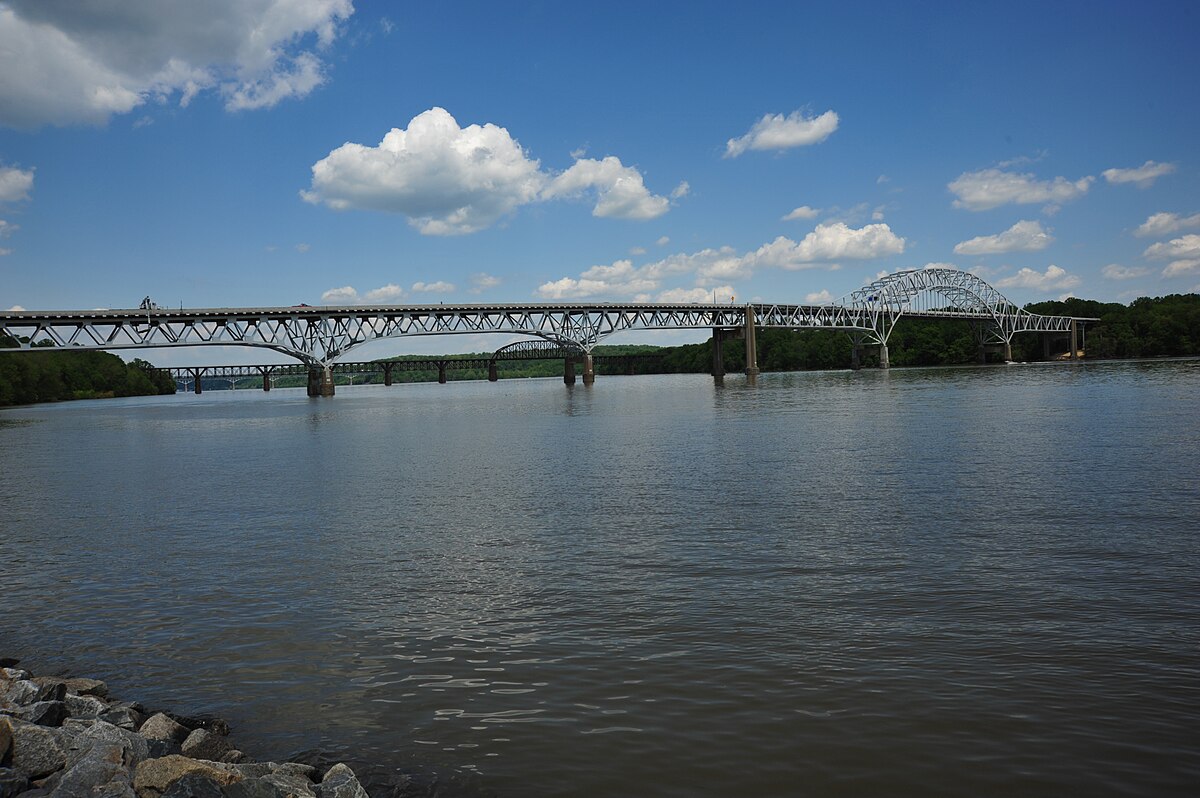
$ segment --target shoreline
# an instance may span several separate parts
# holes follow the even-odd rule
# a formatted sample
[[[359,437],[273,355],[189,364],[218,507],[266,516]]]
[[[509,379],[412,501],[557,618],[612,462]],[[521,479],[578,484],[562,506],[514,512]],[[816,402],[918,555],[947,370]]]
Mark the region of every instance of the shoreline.
[[[110,798],[370,798],[350,766],[340,762],[325,769],[301,762],[259,762],[251,759],[229,740],[230,726],[222,719],[208,715],[186,716],[167,710],[148,709],[139,702],[111,699],[106,683],[94,679],[36,675],[19,667],[18,659],[0,657],[0,798],[74,798],[83,794]]]

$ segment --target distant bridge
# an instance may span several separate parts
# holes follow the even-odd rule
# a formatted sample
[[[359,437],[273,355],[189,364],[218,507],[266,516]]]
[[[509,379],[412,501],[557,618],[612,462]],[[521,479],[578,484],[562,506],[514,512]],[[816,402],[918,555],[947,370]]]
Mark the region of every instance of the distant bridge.
[[[568,383],[574,383],[574,364],[581,362],[584,355],[582,351],[548,344],[542,341],[523,341],[503,347],[489,356],[454,356],[358,362],[339,361],[330,366],[331,374],[348,376],[352,384],[355,376],[382,376],[384,386],[391,386],[397,372],[438,372],[438,383],[447,383],[447,371],[460,370],[487,369],[489,382],[499,380],[498,363],[504,361],[564,360],[567,368],[565,378]],[[225,365],[170,367],[160,369],[171,375],[180,387],[202,393],[205,382],[226,381],[231,388],[244,379],[261,379],[262,390],[269,391],[278,378],[310,376],[310,368],[304,364],[265,364],[261,365]],[[661,367],[662,355],[654,353],[630,353],[624,354],[593,355],[594,366],[606,365],[615,366],[628,376]]]
[[[15,338],[21,350],[46,341],[56,346],[108,350],[112,349],[220,345],[239,345],[268,348],[292,356],[308,367],[310,394],[333,395],[333,366],[353,349],[369,341],[420,335],[499,333],[525,335],[579,355],[585,384],[594,381],[593,347],[608,336],[629,330],[713,329],[714,373],[720,373],[722,340],[738,332],[745,341],[747,374],[758,374],[755,327],[846,330],[852,338],[856,365],[864,345],[878,347],[880,367],[888,368],[888,340],[900,318],[960,319],[971,323],[980,347],[998,346],[1010,360],[1012,336],[1024,332],[1070,334],[1074,354],[1079,323],[1096,319],[1038,315],[1022,310],[977,276],[955,269],[931,268],[898,272],[877,280],[830,305],[809,305],[752,303],[744,305],[579,303],[533,304],[230,308],[193,310],[11,311],[0,313],[0,332]]]

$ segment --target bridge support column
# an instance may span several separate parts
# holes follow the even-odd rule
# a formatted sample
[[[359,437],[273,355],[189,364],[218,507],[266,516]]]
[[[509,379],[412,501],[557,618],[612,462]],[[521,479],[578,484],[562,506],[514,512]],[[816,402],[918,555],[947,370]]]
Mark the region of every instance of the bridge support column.
[[[575,366],[575,361],[569,357],[564,359],[564,383],[568,385],[574,385],[576,381]]]
[[[262,384],[264,392],[269,392],[271,388],[271,378],[269,372],[264,372],[262,376]]]
[[[712,365],[711,374],[715,377],[723,377],[725,373],[723,351],[724,330],[720,328],[714,328],[712,338]]]
[[[1078,361],[1078,335],[1077,322],[1072,318],[1070,330],[1070,355],[1072,361]]]
[[[1006,339],[1003,346],[1004,359],[1007,364],[1013,361],[1012,353],[1011,340]]]
[[[324,397],[331,397],[335,395],[335,387],[331,366],[325,365],[321,372],[320,391],[320,395]]]
[[[862,338],[861,334],[857,334],[851,333],[851,340],[852,345],[851,356],[851,363],[850,368],[856,371],[861,370],[862,364],[862,355],[863,351]]]
[[[393,367],[391,363],[386,363],[383,365],[384,381],[384,386],[390,386],[393,384]]]
[[[583,355],[582,359],[583,363],[583,385],[593,385],[595,381],[594,361],[590,352]]]
[[[491,382],[498,382],[498,370],[496,361],[493,360],[488,363],[488,380]]]
[[[983,365],[987,363],[987,348],[982,338],[978,341],[977,352],[977,360],[978,364]]]
[[[1043,359],[1047,361],[1051,359],[1051,333],[1041,333],[1043,353]]]
[[[335,395],[335,389],[332,371],[330,366],[316,367],[310,367],[308,372],[307,395],[314,397],[318,396],[331,397]]]
[[[881,343],[879,346],[879,369],[889,369],[890,367],[888,348],[886,343]]]
[[[202,394],[202,376],[205,370],[206,369],[200,368],[198,369],[191,369],[189,370],[193,378],[194,388],[194,393],[198,395]]]
[[[745,312],[745,337],[746,359],[745,372],[747,376],[753,377],[759,374],[755,333],[755,317],[753,305],[747,304]]]
[[[438,373],[438,380],[439,384],[447,384],[447,364],[443,361],[437,361]]]

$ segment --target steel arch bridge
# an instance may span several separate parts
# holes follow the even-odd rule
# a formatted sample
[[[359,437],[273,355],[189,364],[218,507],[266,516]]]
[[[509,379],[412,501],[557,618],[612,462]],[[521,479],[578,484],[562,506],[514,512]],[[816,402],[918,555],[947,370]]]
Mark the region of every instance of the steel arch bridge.
[[[982,279],[967,272],[946,268],[926,268],[889,274],[835,302],[823,305],[750,303],[745,305],[621,303],[481,304],[230,308],[178,310],[160,308],[86,311],[8,311],[0,313],[0,332],[14,339],[19,350],[44,345],[102,350],[215,345],[237,345],[271,349],[299,359],[315,374],[322,371],[332,391],[331,366],[364,343],[381,339],[429,335],[499,333],[531,337],[530,346],[582,354],[585,382],[589,381],[591,352],[600,341],[616,333],[634,330],[687,329],[744,330],[746,340],[748,373],[757,373],[754,328],[841,329],[850,333],[857,350],[863,343],[880,347],[880,366],[887,367],[887,341],[901,317],[959,319],[974,323],[981,343],[1003,344],[1007,353],[1014,335],[1021,332],[1073,333],[1078,322],[1096,320],[1032,314],[1019,308]]]

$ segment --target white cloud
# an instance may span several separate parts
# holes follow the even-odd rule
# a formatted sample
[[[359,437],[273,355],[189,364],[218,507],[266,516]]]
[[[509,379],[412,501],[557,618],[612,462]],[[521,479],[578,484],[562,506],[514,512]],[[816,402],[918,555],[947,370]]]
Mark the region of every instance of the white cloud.
[[[21,312],[26,310],[26,308],[22,306],[18,305],[14,305],[7,309],[13,312]]]
[[[6,238],[10,236],[19,229],[19,226],[10,223],[0,218],[0,239]]]
[[[1080,284],[1080,279],[1076,276],[1055,265],[1050,265],[1044,273],[1040,273],[1028,268],[1022,268],[1013,276],[999,280],[995,282],[995,288],[1019,288],[1032,289],[1040,291],[1064,290],[1076,287]]]
[[[890,182],[891,178],[885,174],[880,174],[876,181],[877,185],[881,185]]]
[[[821,209],[816,209],[806,205],[794,209],[783,217],[781,221],[805,220],[814,218],[819,215]]]
[[[1101,272],[1105,278],[1113,280],[1126,280],[1144,276],[1150,273],[1150,269],[1139,267],[1127,267],[1115,263],[1104,266]]]
[[[1192,227],[1200,227],[1200,212],[1184,218],[1175,213],[1161,212],[1152,215],[1141,225],[1136,229],[1134,234],[1139,237],[1148,237],[1168,234]]]
[[[876,222],[883,221],[885,217],[884,206],[877,206],[873,211],[871,215],[871,219]]]
[[[311,245],[307,243],[299,243],[294,246],[295,251],[302,254],[307,252],[311,250]]]
[[[1172,163],[1159,163],[1149,160],[1139,167],[1123,169],[1117,168],[1111,168],[1102,172],[1103,177],[1111,184],[1133,183],[1138,187],[1144,189],[1150,187],[1157,178],[1175,172],[1176,166]]]
[[[470,279],[471,287],[468,292],[472,294],[478,294],[495,287],[499,286],[502,282],[501,278],[482,272],[471,275]]]
[[[1188,274],[1200,271],[1200,234],[1188,234],[1170,241],[1153,244],[1144,251],[1144,257],[1163,260],[1171,260],[1161,273],[1166,277],[1173,277]]]
[[[332,305],[353,304],[359,301],[358,291],[349,285],[330,289],[322,293],[321,299],[322,303],[328,305]]]
[[[630,248],[629,254],[634,256],[641,255],[645,254],[647,251],[644,247],[640,246],[635,246]]]
[[[670,195],[672,199],[678,199],[687,196],[690,192],[690,184],[687,180],[679,182],[681,183],[672,191]]]
[[[0,167],[0,202],[13,202],[28,199],[33,186],[34,170],[21,170],[14,167]]]
[[[655,241],[658,246],[663,246],[667,245],[670,241],[670,237],[663,235]]]
[[[714,288],[698,287],[689,289],[685,288],[670,289],[662,292],[656,298],[657,302],[669,304],[714,303],[729,301],[729,298],[736,295],[735,289],[730,285],[723,285]]]
[[[367,292],[363,298],[365,302],[372,303],[392,303],[396,302],[404,296],[404,291],[400,286],[393,283],[390,283]]]
[[[826,289],[820,290],[822,291],[810,293],[805,296],[805,302],[808,304],[828,304],[832,302],[834,298],[832,294]]]
[[[1035,251],[1046,249],[1055,239],[1044,229],[1039,221],[1021,220],[1005,231],[991,236],[981,236],[961,242],[954,247],[953,253],[963,255],[979,255]]]
[[[766,114],[756,122],[747,134],[728,141],[725,157],[736,157],[748,150],[780,150],[819,143],[824,140],[838,128],[839,117],[834,111],[829,110],[817,117],[808,117],[798,110],[786,116],[782,114]]]
[[[11,254],[13,250],[6,248],[0,248],[0,257],[6,256]]]
[[[411,289],[413,292],[436,293],[450,293],[455,291],[455,286],[451,283],[443,281],[437,281],[432,283],[418,282],[414,283]]]
[[[490,124],[460,127],[454,117],[442,108],[433,108],[413,118],[406,129],[393,128],[375,148],[347,142],[313,165],[311,189],[300,193],[306,201],[339,210],[366,209],[402,214],[425,235],[452,235],[470,233],[489,227],[522,206],[539,200],[578,196],[590,190],[597,194],[594,216],[644,220],[664,214],[670,207],[666,198],[649,194],[637,169],[624,166],[618,158],[582,159],[554,178],[541,170],[539,161],[529,158],[505,128]]]
[[[623,166],[619,159],[612,155],[600,160],[582,158],[564,172],[553,179],[541,194],[544,199],[579,196],[589,189],[596,190],[598,200],[593,210],[593,216],[643,220],[656,218],[667,212],[670,204],[668,199],[651,194],[644,185],[642,176],[635,168]]]
[[[379,304],[388,304],[395,303],[404,296],[404,289],[395,283],[390,283],[360,295],[354,287],[349,285],[327,290],[321,295],[321,303],[328,305]]]
[[[187,0],[130,0],[120,3],[79,3],[38,0],[9,0],[0,6],[0,124],[22,128],[80,123],[104,124],[112,115],[126,113],[149,101],[164,101],[175,96],[184,107],[200,92],[214,90],[223,98],[228,111],[269,107],[284,99],[304,97],[325,80],[325,66],[319,55],[337,38],[339,25],[353,13],[352,0],[211,0],[202,4]]]
[[[664,290],[663,281],[691,277],[698,288],[709,290],[716,285],[750,277],[757,269],[770,268],[792,270],[821,267],[838,268],[828,263],[833,259],[869,259],[903,252],[904,239],[896,236],[887,225],[869,225],[857,231],[837,222],[832,225],[820,225],[799,243],[782,236],[754,250],[739,254],[732,247],[710,248],[691,253],[678,253],[637,268],[628,260],[619,260],[608,266],[593,266],[577,278],[567,277],[544,283],[535,292],[542,297],[552,299],[647,296]]]
[[[1078,198],[1087,192],[1095,178],[1088,176],[1072,182],[1060,176],[1048,181],[1039,181],[1031,174],[1019,174],[992,168],[970,173],[964,173],[948,185],[949,190],[957,196],[953,206],[974,211],[981,211],[1007,204],[1026,204],[1047,203],[1052,206]]]

